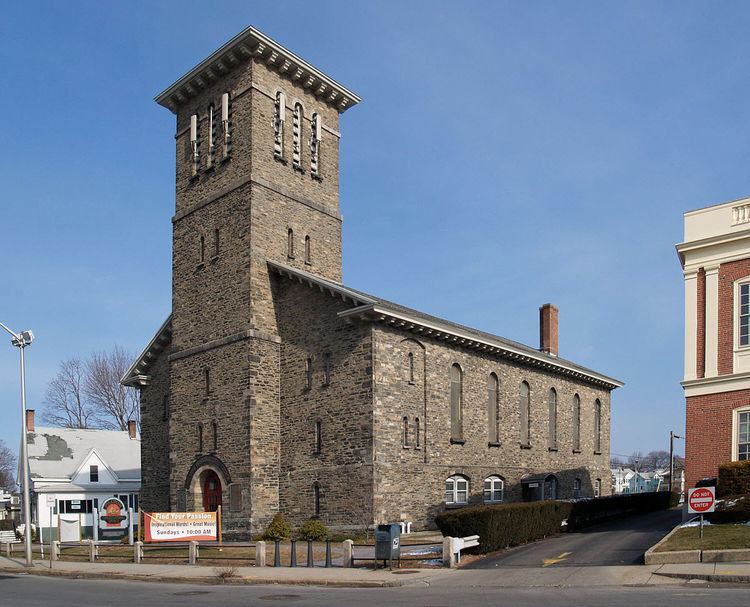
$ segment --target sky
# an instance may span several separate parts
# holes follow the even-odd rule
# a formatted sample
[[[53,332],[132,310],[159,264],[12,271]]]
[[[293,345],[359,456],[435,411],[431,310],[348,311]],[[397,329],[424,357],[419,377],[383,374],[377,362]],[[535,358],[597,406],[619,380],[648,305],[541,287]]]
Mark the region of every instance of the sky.
[[[5,5],[0,18],[0,111],[3,121],[0,151],[0,321],[16,330],[33,329],[37,339],[27,351],[28,403],[40,411],[47,385],[61,360],[120,345],[137,354],[171,311],[171,217],[174,211],[174,117],[152,98],[250,23],[361,96],[364,101],[342,115],[341,204],[344,220],[344,283],[435,315],[537,346],[539,305],[551,301],[560,308],[560,355],[626,382],[612,398],[612,454],[668,448],[669,430],[683,431],[682,361],[683,301],[682,272],[673,246],[682,240],[682,212],[750,194],[749,102],[750,4],[738,2],[504,2],[410,1],[222,2],[181,2],[24,2]],[[18,351],[2,338],[0,342],[0,439],[15,449],[20,431]]]

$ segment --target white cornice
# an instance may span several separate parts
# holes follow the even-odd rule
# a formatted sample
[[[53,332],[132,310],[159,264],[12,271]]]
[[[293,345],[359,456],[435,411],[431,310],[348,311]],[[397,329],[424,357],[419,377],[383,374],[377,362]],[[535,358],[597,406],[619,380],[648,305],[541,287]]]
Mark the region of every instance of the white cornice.
[[[750,372],[735,374],[688,380],[680,382],[684,389],[684,393],[685,397],[700,396],[719,393],[750,389]]]
[[[341,113],[362,100],[358,96],[284,47],[261,32],[250,26],[241,32],[154,98],[156,102],[176,114],[176,108],[196,95],[213,81],[227,73],[243,62],[254,58],[264,61],[272,69],[298,83],[321,100]]]
[[[685,267],[685,259],[686,253],[705,249],[739,241],[750,239],[750,229],[723,234],[693,241],[689,241],[677,244],[675,248],[682,266]],[[736,253],[733,257],[742,258],[747,256],[746,252]],[[717,263],[729,261],[729,259],[722,259]]]

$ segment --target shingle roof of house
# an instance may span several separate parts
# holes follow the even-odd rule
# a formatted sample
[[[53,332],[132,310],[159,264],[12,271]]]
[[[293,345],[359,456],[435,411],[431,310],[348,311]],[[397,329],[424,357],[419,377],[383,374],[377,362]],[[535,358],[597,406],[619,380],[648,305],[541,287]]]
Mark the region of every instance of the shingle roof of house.
[[[37,427],[34,432],[27,432],[30,478],[36,482],[45,479],[71,479],[79,469],[90,452],[95,450],[107,466],[120,480],[141,478],[140,465],[140,439],[131,439],[127,431],[120,431],[42,427]]]

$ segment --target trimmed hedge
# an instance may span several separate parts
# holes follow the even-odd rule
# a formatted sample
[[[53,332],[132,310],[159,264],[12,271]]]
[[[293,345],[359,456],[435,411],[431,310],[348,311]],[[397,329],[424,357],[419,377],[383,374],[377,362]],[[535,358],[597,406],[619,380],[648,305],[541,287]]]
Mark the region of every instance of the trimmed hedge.
[[[292,531],[291,527],[281,513],[276,513],[268,527],[261,536],[263,540],[289,539],[292,535]]]
[[[750,460],[729,463],[719,466],[718,482],[717,489],[717,497],[722,498],[726,496],[736,496],[750,494]]]
[[[745,495],[727,496],[717,503],[715,512],[704,515],[708,521],[714,524],[735,523],[750,521],[750,494]]]
[[[480,538],[480,551],[485,553],[529,542],[559,533],[565,529],[577,529],[606,520],[668,508],[677,501],[677,495],[665,492],[613,496],[573,502],[559,501],[539,501],[468,507],[446,511],[436,516],[436,524],[444,536],[461,537],[478,534]]]
[[[329,536],[329,530],[323,523],[316,519],[308,519],[299,527],[297,535],[300,539],[304,540],[323,541]]]

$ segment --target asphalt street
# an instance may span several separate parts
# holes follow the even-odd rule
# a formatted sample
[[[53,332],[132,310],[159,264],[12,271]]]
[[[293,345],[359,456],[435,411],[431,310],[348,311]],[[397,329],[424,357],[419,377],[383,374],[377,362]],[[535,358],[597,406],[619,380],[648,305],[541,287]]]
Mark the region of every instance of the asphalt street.
[[[681,511],[677,509],[645,514],[598,525],[573,533],[567,533],[523,546],[516,547],[468,564],[465,568],[530,567],[600,566],[605,565],[633,565],[642,564],[644,552],[670,531],[681,519]]]
[[[36,607],[50,605],[64,605],[108,607],[177,607],[219,605],[223,607],[277,605],[309,606],[354,605],[358,607],[383,606],[467,607],[492,605],[576,607],[585,606],[632,607],[634,601],[643,606],[673,604],[683,607],[746,604],[749,591],[747,587],[716,588],[686,584],[669,586],[625,587],[602,586],[594,587],[513,588],[458,586],[455,580],[442,584],[373,589],[325,588],[300,586],[198,586],[155,583],[65,579],[21,575],[1,575],[0,580],[0,604],[16,607]]]

